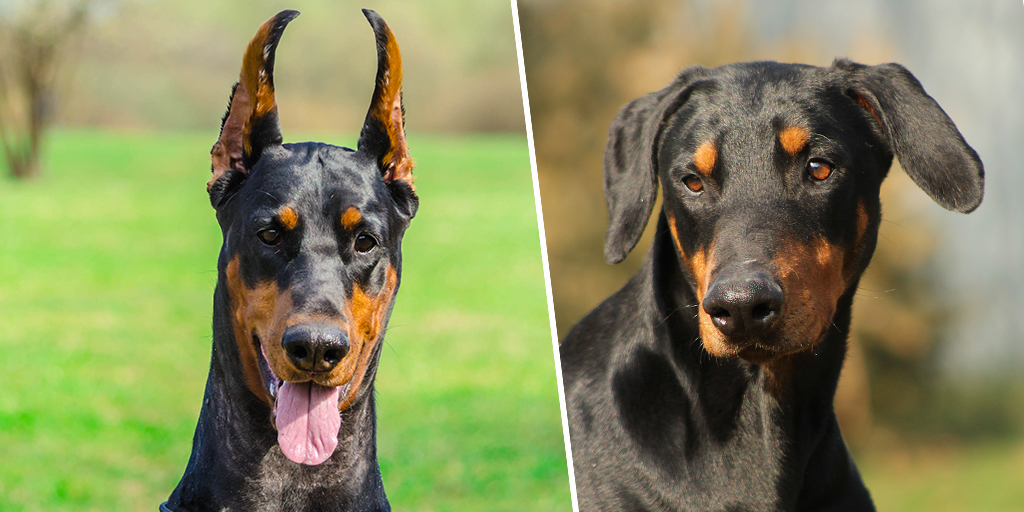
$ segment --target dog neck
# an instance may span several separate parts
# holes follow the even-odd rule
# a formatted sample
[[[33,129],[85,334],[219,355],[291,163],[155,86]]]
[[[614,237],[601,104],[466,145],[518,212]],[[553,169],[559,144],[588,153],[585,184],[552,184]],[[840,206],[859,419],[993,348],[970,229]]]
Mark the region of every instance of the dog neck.
[[[166,504],[171,511],[220,510],[224,508],[246,510],[325,510],[324,504],[329,503],[341,510],[390,510],[384,493],[376,451],[375,433],[376,429],[375,408],[372,392],[376,366],[369,368],[362,395],[342,412],[338,447],[328,460],[316,467],[297,464],[286,459],[277,444],[277,431],[273,424],[271,407],[252,393],[244,383],[243,370],[226,306],[228,294],[218,285],[214,307],[214,336],[210,370],[190,458],[183,477]]]

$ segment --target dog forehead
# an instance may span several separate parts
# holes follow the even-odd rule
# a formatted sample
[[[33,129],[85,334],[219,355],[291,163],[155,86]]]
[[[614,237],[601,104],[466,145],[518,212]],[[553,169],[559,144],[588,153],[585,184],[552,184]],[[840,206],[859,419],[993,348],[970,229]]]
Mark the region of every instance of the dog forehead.
[[[251,177],[252,184],[256,189],[264,192],[270,202],[285,204],[298,203],[309,203],[319,205],[339,201],[349,203],[365,204],[384,197],[386,193],[386,187],[373,158],[363,153],[346,148],[320,143],[309,142],[305,143],[287,144],[265,150]]]
[[[827,74],[824,68],[799,64],[782,64],[774,62],[751,62],[726,65],[704,71],[689,84],[692,89],[686,101],[681,103],[666,123],[665,141],[675,139],[696,147],[718,131],[774,122],[796,122],[785,118],[812,116],[821,105],[820,98],[828,93]]]
[[[754,163],[750,159],[769,161],[777,141],[787,141],[786,134],[802,143],[820,128],[834,127],[842,123],[835,108],[849,102],[837,97],[842,95],[841,88],[834,87],[827,68],[798,64],[784,64],[773,62],[753,62],[732,64],[704,71],[688,84],[692,88],[687,97],[666,120],[658,149],[658,161],[663,170],[684,166],[699,153],[711,154],[712,149],[718,162],[723,163],[739,158],[744,166]]]

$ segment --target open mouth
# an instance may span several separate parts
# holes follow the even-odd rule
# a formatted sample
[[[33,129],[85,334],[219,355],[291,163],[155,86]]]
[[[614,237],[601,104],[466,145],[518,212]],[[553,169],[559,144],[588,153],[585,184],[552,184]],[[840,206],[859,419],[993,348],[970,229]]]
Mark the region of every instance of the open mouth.
[[[293,462],[308,465],[318,465],[330,458],[338,444],[338,435],[341,423],[339,403],[345,385],[337,387],[322,386],[310,380],[303,382],[288,382],[277,376],[269,363],[264,347],[254,332],[253,337],[257,350],[260,371],[265,385],[273,402],[274,423],[278,431],[278,443],[284,455]]]

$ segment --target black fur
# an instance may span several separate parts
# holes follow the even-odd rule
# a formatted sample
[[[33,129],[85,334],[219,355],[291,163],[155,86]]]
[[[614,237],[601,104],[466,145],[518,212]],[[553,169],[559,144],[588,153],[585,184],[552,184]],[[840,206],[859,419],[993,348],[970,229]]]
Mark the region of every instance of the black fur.
[[[287,292],[296,314],[341,317],[355,286],[372,294],[384,288],[390,267],[401,281],[401,238],[417,210],[418,198],[407,183],[384,183],[377,152],[389,149],[378,140],[370,152],[314,142],[282,145],[275,110],[256,125],[251,133],[253,153],[247,157],[244,171],[229,169],[209,189],[224,238],[218,261],[219,272],[213,307],[213,343],[209,377],[188,463],[181,480],[161,509],[180,512],[235,510],[342,511],[390,511],[376,454],[376,423],[373,384],[383,340],[377,339],[362,385],[352,404],[342,411],[338,446],[328,460],[314,467],[289,461],[280,450],[271,407],[247,387],[241,353],[236,342],[227,272],[230,261],[238,260],[240,278],[248,288],[268,282]],[[272,72],[274,47],[285,24],[298,14],[279,14],[266,50],[270,54],[268,72]],[[347,229],[338,222],[342,212],[353,205],[362,213],[357,229]],[[297,212],[298,224],[286,230],[275,215],[285,205]],[[282,232],[280,244],[268,245],[258,239],[259,232],[270,227]],[[358,235],[372,235],[378,245],[361,253],[353,248]],[[392,310],[389,304],[382,319],[385,326]],[[258,340],[264,346],[282,340]]]
[[[763,62],[686,70],[667,88],[640,98],[624,107],[612,124],[605,159],[605,187],[610,218],[605,255],[610,262],[618,262],[635,246],[652,211],[659,180],[664,198],[653,245],[639,273],[572,328],[560,347],[577,492],[581,511],[656,511],[873,510],[873,506],[840,434],[831,405],[846,349],[853,295],[874,248],[880,216],[879,187],[896,155],[914,180],[943,207],[968,213],[980,204],[983,187],[983,165],[942,110],[903,67],[895,64],[868,67],[838,59],[830,68]],[[800,279],[814,279],[815,268],[781,269],[775,260],[783,249],[825,243],[842,249],[845,280],[828,326],[817,339],[797,340],[798,348],[785,353],[777,344],[788,335],[777,328],[751,340],[724,336],[729,345],[750,343],[771,353],[769,357],[712,356],[698,327],[698,313],[709,309],[698,301],[699,277],[689,265],[694,255],[715,247],[707,275],[712,287],[735,269],[755,265],[769,283],[784,270],[795,270]],[[783,151],[778,132],[789,125],[806,127],[811,137],[796,156]],[[714,169],[705,175],[695,168],[694,151],[709,140],[718,151]],[[832,163],[835,171],[821,182],[810,178],[811,161]],[[699,177],[704,188],[694,193],[685,183]]]

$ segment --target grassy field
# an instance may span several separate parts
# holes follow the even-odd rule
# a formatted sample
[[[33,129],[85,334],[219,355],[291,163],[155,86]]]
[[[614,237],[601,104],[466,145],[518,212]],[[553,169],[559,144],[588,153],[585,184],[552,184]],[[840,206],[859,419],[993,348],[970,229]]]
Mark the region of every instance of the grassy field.
[[[64,131],[50,139],[44,178],[22,184],[0,178],[0,424],[0,510],[154,510],[175,486],[187,460],[209,363],[211,306],[220,234],[205,192],[213,134],[137,134]],[[386,489],[396,510],[438,511],[569,510],[570,502],[529,167],[525,138],[494,136],[411,137],[421,209],[405,239],[403,281],[388,334],[377,385],[380,455]],[[353,137],[333,135],[316,139],[353,146]]]
[[[903,446],[886,449],[878,448],[855,454],[857,464],[879,510],[897,512],[999,512],[1024,511],[1024,445],[1018,441],[1004,440],[965,444],[954,441],[913,446]]]

